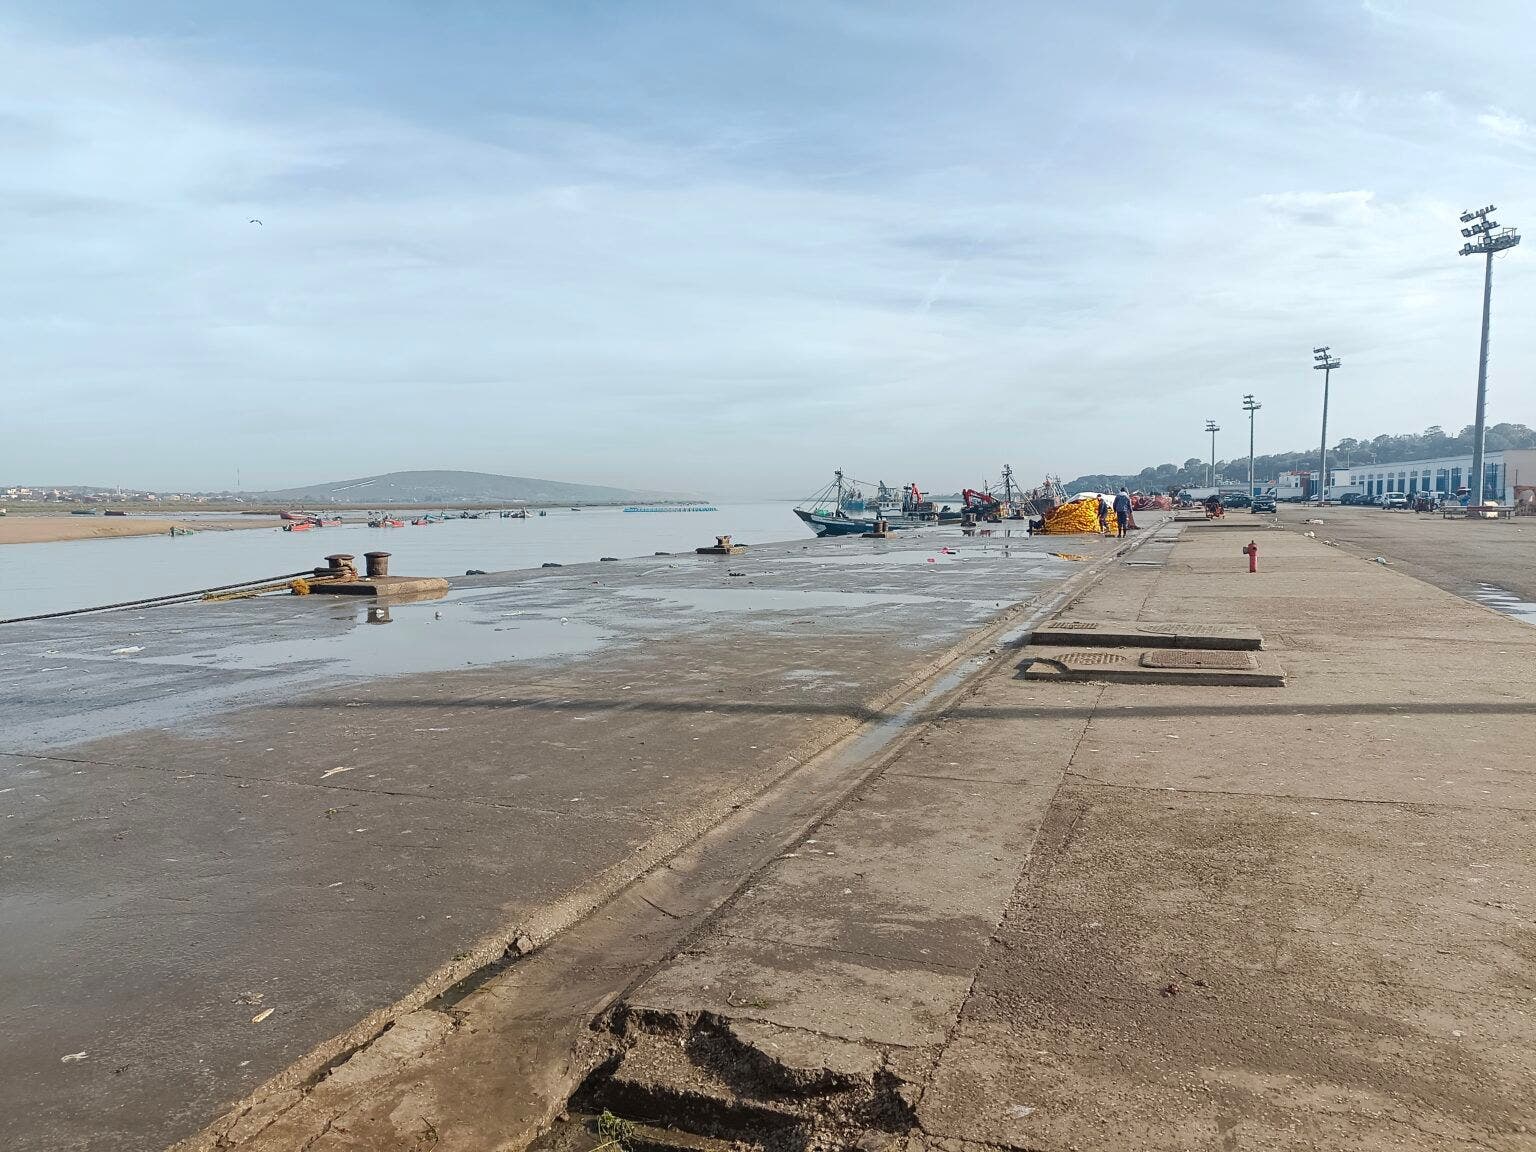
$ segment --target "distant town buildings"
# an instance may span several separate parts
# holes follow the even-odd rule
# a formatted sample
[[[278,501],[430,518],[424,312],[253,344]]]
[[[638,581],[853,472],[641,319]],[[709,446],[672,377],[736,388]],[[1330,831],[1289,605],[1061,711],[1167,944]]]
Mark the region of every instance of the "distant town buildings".
[[[203,504],[212,501],[223,503],[239,503],[243,497],[229,494],[213,494],[161,493],[120,489],[108,490],[96,488],[54,488],[14,486],[0,489],[0,501],[15,505],[55,503],[77,505],[108,505],[120,503],[150,502]]]

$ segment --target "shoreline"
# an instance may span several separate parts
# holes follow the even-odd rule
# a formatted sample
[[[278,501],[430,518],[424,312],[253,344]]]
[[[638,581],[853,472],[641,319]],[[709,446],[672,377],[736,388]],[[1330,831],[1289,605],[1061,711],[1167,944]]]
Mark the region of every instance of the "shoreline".
[[[169,534],[173,526],[198,531],[228,531],[275,526],[268,519],[254,517],[225,520],[194,520],[170,518],[142,519],[131,517],[89,517],[72,515],[24,514],[0,517],[0,545],[70,542],[80,540],[138,537]]]

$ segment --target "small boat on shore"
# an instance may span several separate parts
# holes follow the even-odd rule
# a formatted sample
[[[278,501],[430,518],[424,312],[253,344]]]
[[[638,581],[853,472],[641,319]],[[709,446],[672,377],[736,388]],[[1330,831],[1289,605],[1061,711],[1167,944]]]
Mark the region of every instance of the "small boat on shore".
[[[432,524],[437,522],[428,517],[423,517],[421,518],[413,519],[410,523],[414,526],[422,526]]]
[[[380,518],[367,521],[369,528],[395,528],[405,526],[405,521],[399,519],[389,518]]]
[[[307,520],[301,520],[282,525],[282,531],[289,532],[308,531],[316,526]]]
[[[501,519],[528,519],[528,511],[525,509],[516,509],[514,510],[504,510],[499,513]]]
[[[340,517],[336,517],[328,519],[317,516],[310,516],[307,522],[314,527],[322,527],[341,526],[344,522]]]
[[[279,516],[280,520],[287,521],[300,521],[308,519],[307,514],[290,511],[280,511]]]

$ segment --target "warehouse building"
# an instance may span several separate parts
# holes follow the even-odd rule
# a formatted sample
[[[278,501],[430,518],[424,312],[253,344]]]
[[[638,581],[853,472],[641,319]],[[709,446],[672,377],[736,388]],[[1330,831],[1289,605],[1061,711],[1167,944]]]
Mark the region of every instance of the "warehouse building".
[[[1472,458],[1467,455],[1370,465],[1330,467],[1327,499],[1336,500],[1348,493],[1379,496],[1394,492],[1409,495],[1421,493],[1450,497],[1472,489]],[[1514,503],[1516,485],[1536,485],[1536,449],[1485,452],[1485,499],[1505,504]],[[1274,492],[1280,500],[1315,499],[1315,471],[1297,471],[1280,474]]]

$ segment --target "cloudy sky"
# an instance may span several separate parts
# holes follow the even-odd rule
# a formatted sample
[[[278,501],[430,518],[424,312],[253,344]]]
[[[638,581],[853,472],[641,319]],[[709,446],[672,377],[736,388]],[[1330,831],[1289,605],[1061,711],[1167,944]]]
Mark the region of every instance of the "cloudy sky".
[[[1261,452],[1316,442],[1321,391],[1309,350],[1327,342],[1344,358],[1331,406],[1330,439],[1471,423],[1482,267],[1457,255],[1461,209],[1496,202],[1502,223],[1536,226],[1536,8],[1526,0],[1273,0],[1086,0],[1075,4],[676,0],[591,2],[41,0],[0,3],[0,479],[210,489],[288,485],[403,468],[453,467],[731,495],[808,493],[837,465],[860,477],[951,488],[1013,466],[1020,477],[1127,469],[1206,453],[1205,419],[1222,422],[1221,455],[1247,448],[1240,395],[1259,395]],[[1534,423],[1536,253],[1523,246],[1497,262],[1490,419]]]

